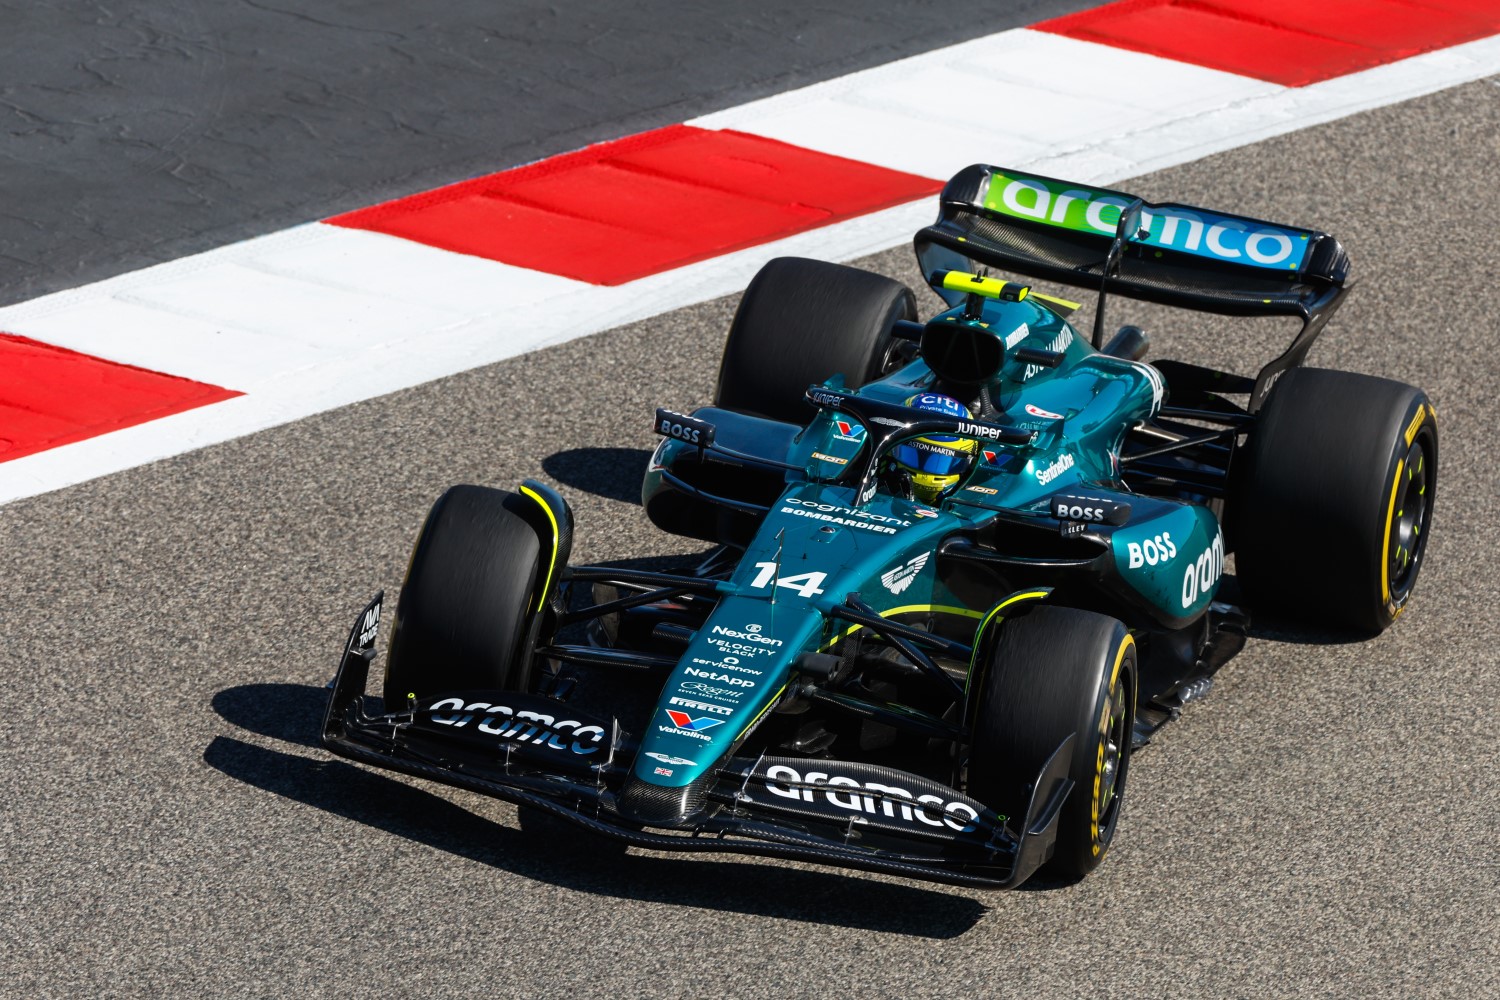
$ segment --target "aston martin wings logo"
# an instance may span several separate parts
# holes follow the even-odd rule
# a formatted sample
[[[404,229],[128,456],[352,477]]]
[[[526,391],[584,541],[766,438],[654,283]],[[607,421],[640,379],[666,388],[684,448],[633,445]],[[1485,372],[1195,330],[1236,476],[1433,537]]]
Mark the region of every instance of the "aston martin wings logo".
[[[894,595],[898,595],[906,591],[928,561],[930,554],[925,552],[916,556],[906,563],[881,575],[881,580],[886,589]]]

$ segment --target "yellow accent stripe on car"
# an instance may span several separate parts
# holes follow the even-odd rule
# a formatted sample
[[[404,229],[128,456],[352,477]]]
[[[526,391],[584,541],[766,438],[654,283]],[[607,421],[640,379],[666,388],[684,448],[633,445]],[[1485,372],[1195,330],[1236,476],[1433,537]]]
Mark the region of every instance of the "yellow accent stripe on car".
[[[1044,598],[1050,594],[1051,589],[1023,592],[1014,594],[1004,600],[993,608],[986,614],[982,616],[984,620],[980,623],[979,630],[983,630],[995,615],[1010,605],[1022,600],[1037,599]]]
[[[1081,307],[1080,303],[1074,302],[1058,297],[1038,293],[1033,291],[1030,296],[1048,304],[1057,306],[1069,312],[1075,311]]]
[[[1419,407],[1411,422],[1408,426],[1405,432],[1405,442],[1409,448],[1417,432],[1425,419],[1427,415],[1427,407]]]
[[[1020,601],[1042,599],[1050,595],[1051,588],[1039,590],[1014,593],[998,604],[987,613],[976,630],[969,668],[965,684],[966,697],[975,674],[975,662],[978,652],[980,638],[985,629],[999,613],[1011,605]]]
[[[1096,767],[1091,808],[1091,853],[1097,856],[1101,850],[1099,839],[1099,799],[1104,757],[1104,744],[1101,738],[1096,757]],[[1119,646],[1107,690],[1112,691],[1121,668],[1126,651],[1135,648],[1135,641],[1133,635],[1127,633],[1124,641]],[[1103,708],[1107,714],[1111,706],[1107,697]],[[1106,713],[1101,729],[1108,726],[1108,717]],[[1122,755],[1129,752],[1129,747],[1121,747]],[[1128,740],[1131,734],[1125,734]]]
[[[926,604],[918,604],[893,608],[880,613],[881,618],[885,618],[903,614],[921,612],[934,612],[974,618],[982,618],[985,613],[954,606],[942,606]],[[857,624],[851,626],[842,633],[825,643],[819,649],[827,649],[841,639],[867,626]]]
[[[787,685],[783,684],[762,709],[741,731],[735,738],[736,742],[742,738],[752,729],[777,701],[781,695],[785,690]]]
[[[943,274],[942,285],[944,289],[979,295],[987,298],[998,299],[1009,296],[1011,301],[1024,301],[1030,290],[1027,286],[959,271],[949,271]]]
[[[523,484],[520,488],[522,493],[536,501],[543,509],[552,527],[552,548],[548,571],[544,585],[541,589],[536,610],[540,611],[544,607],[546,599],[556,567],[560,537],[559,527],[555,516],[550,507],[540,495]]]
[[[1384,532],[1384,539],[1381,555],[1382,601],[1388,603],[1390,599],[1389,582],[1389,545],[1391,529],[1395,510],[1396,495],[1399,489],[1404,463],[1404,459],[1400,459],[1398,463],[1393,481]]]

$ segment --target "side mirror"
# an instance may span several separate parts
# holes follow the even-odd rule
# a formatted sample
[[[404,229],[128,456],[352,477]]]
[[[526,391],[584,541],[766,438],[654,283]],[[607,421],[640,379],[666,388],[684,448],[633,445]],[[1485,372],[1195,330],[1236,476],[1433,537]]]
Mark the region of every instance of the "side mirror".
[[[1109,277],[1115,272],[1126,246],[1132,238],[1139,238],[1146,233],[1139,228],[1144,201],[1138,198],[1122,208],[1116,230],[1116,234],[1103,264],[1098,302],[1096,308],[1092,345],[1097,350],[1102,348],[1105,317],[1106,290]]]
[[[1143,200],[1138,198],[1122,209],[1116,230],[1116,240],[1122,243],[1141,238],[1149,231],[1140,229],[1140,222],[1143,206]]]

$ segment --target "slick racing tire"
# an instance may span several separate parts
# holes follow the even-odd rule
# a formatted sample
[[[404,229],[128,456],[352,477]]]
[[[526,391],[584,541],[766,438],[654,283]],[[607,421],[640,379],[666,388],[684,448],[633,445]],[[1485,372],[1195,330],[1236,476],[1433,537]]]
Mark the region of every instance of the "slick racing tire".
[[[805,424],[815,411],[803,398],[807,387],[842,373],[847,388],[856,388],[893,369],[899,361],[892,331],[896,321],[916,319],[914,294],[905,285],[876,274],[841,265],[810,259],[785,257],[773,259],[761,269],[745,291],[729,333],[721,363],[714,405],[787,423]]]
[[[967,793],[1006,816],[1018,833],[1026,820],[1032,785],[1062,741],[1074,735],[1068,776],[1075,783],[1060,811],[1054,854],[1044,870],[1062,878],[1080,878],[1098,866],[1107,853],[1118,826],[1129,769],[1137,691],[1137,649],[1133,638],[1120,621],[1094,612],[1043,605],[1006,619],[991,635],[981,637],[974,688],[977,692],[967,773]]]
[[[1236,572],[1250,608],[1272,610],[1306,622],[1371,633],[1383,631],[1405,609],[1420,570],[1432,524],[1438,453],[1436,414],[1423,391],[1396,381],[1340,371],[1296,368],[1281,375],[1260,414],[1244,448],[1235,458],[1227,528],[1236,554]]]
[[[387,664],[384,696],[387,712],[403,709],[412,695],[421,700],[453,690],[526,691],[530,682],[529,634],[550,557],[527,511],[528,498],[486,487],[461,485],[448,489],[433,506],[418,538],[400,594]]]

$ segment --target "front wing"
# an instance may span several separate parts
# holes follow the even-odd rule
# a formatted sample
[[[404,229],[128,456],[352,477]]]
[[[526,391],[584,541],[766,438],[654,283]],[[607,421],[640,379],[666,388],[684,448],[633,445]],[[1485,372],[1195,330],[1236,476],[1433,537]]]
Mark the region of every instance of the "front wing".
[[[915,774],[855,763],[794,758],[729,758],[720,764],[705,810],[680,827],[652,827],[632,819],[617,797],[632,768],[638,744],[613,720],[587,718],[556,699],[505,692],[461,692],[413,703],[404,713],[367,713],[365,695],[382,601],[378,595],[356,622],[333,682],[321,740],[332,753],[355,761],[485,794],[554,815],[599,834],[652,850],[734,853],[791,859],[966,886],[1009,889],[1022,883],[1051,856],[1061,806],[1074,784],[1067,776],[1073,738],[1062,742],[1038,776],[1024,822],[1011,823],[957,792]],[[828,779],[829,774],[852,774],[864,779]]]

